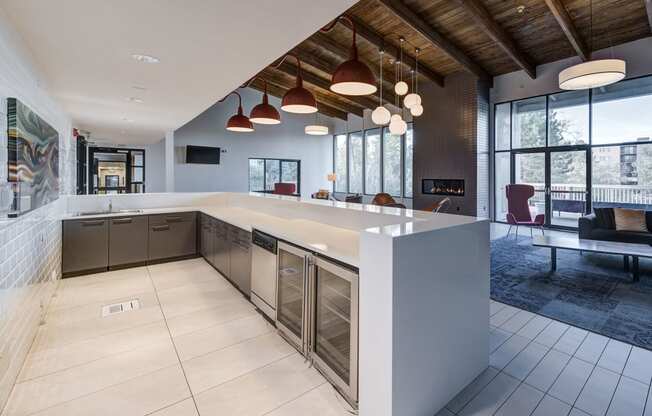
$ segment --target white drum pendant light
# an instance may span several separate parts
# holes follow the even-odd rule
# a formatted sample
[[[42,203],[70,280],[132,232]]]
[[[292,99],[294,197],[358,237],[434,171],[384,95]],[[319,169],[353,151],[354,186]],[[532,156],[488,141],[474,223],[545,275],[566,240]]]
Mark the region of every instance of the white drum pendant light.
[[[388,109],[383,106],[383,78],[382,63],[384,52],[381,48],[379,51],[379,71],[380,75],[379,86],[379,104],[377,108],[372,111],[371,117],[374,124],[379,125],[385,125],[389,123],[391,114]]]
[[[310,135],[317,135],[315,136],[323,135],[327,135],[329,134],[329,130],[327,126],[319,125],[307,125],[305,128],[305,134]]]
[[[402,80],[402,69],[401,65],[403,60],[403,44],[406,39],[401,36],[399,39],[400,43],[400,52],[399,59],[396,61],[397,67],[396,69],[399,75],[399,81],[395,83],[394,89],[395,93],[400,96],[407,94],[409,87],[407,83]]]
[[[559,87],[564,90],[580,90],[600,87],[615,83],[626,77],[626,65],[625,61],[618,59],[603,59],[590,61],[578,64],[565,69],[559,73]]]
[[[625,78],[626,74],[626,63],[623,59],[610,59],[590,60],[570,67],[563,70],[559,73],[559,87],[563,90],[582,90],[600,87],[615,83]],[[593,1],[591,0],[590,5],[590,32],[589,39],[591,44],[589,47],[589,55],[592,50],[593,32],[593,16],[592,9]]]
[[[315,123],[310,125],[307,125],[304,130],[306,135],[311,135],[318,136],[325,135],[329,134],[329,127],[319,123],[319,119],[318,114],[320,113],[315,113]]]

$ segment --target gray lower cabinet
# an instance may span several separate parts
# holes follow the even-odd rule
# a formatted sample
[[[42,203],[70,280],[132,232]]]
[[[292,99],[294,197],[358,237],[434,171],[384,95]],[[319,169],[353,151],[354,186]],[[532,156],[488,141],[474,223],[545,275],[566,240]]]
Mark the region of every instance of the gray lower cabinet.
[[[134,216],[132,217],[111,218],[109,221],[109,267],[114,267],[146,263],[148,259],[148,216]]]
[[[212,250],[212,239],[213,241],[212,232],[212,218],[205,214],[201,214],[200,221],[200,254],[208,261],[210,261]]]
[[[216,224],[214,238],[214,265],[222,274],[228,278],[230,275],[230,252],[229,229],[229,224],[222,221],[216,220]]]
[[[251,288],[251,233],[236,227],[231,227],[230,232],[230,280],[244,293],[249,297]]]
[[[182,213],[153,215],[149,216],[149,231],[148,236],[149,240],[148,249],[149,250],[148,259],[152,261],[192,256],[197,254],[197,234],[196,212]]]
[[[84,219],[82,220],[69,220],[63,222],[63,238],[62,271],[64,275],[76,274],[86,271],[105,269],[108,267],[109,257],[109,223],[108,219]]]

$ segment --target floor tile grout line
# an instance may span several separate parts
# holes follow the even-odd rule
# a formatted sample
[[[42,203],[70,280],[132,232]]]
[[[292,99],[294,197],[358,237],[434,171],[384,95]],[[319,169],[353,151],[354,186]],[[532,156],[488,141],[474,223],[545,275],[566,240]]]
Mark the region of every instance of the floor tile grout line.
[[[182,333],[183,334],[173,335],[174,338],[178,338],[194,334],[201,331],[204,331],[228,324],[233,323],[236,321],[258,317],[260,315],[256,313],[254,309],[251,309],[252,314],[244,316],[241,316],[214,324],[212,324],[209,326]]]
[[[631,355],[633,348],[630,347],[627,358],[620,374],[618,374],[618,382],[617,382],[611,397],[605,413],[609,413],[608,412],[612,404],[614,398],[622,379],[623,379],[624,375],[623,375],[625,367]],[[644,406],[643,410],[644,412],[645,408]],[[605,345],[605,349],[606,351],[606,347]],[[607,370],[609,369],[604,369]]]
[[[54,404],[46,407],[24,415],[25,416],[30,416],[35,415],[44,411],[52,408],[58,406],[90,396],[109,389],[145,376],[177,366],[181,367],[179,363],[174,363],[176,364],[167,365],[146,373],[140,374],[136,376],[127,378],[118,382],[103,387],[97,390],[60,402]],[[3,412],[0,416],[4,416]]]
[[[575,405],[585,389],[588,382],[598,366],[597,364],[604,353],[608,344],[608,341],[603,348],[597,361],[593,366],[589,375],[584,382],[579,392],[572,405],[573,408],[576,407]],[[582,410],[583,412],[583,409],[579,409]]]
[[[181,403],[189,399],[191,399],[191,397],[187,397],[178,401],[165,406],[152,411],[144,414],[141,416],[149,416],[166,409],[168,409]]]
[[[270,410],[263,413],[259,416],[264,416],[269,414],[290,403],[295,401],[309,393],[319,388],[328,383],[329,382],[325,381],[320,384],[308,390],[292,399],[286,401]]]
[[[267,332],[253,336],[252,337],[240,340],[232,344],[209,351],[180,361],[182,363],[186,363],[193,360],[207,356],[207,355],[222,351],[229,348],[240,345],[258,338],[264,337],[274,333],[275,331],[271,330]]]
[[[41,378],[64,372],[70,369],[72,369],[86,365],[109,358],[147,348],[151,345],[145,344],[139,346],[128,349],[121,351],[112,353],[105,356],[101,357],[81,363],[76,364],[57,370],[44,374],[32,377],[15,383],[16,385],[27,382],[37,380]],[[143,326],[158,324],[160,322],[156,322],[147,324],[127,329],[127,330],[136,329]],[[68,344],[65,346],[70,346],[75,344]]]
[[[198,396],[216,388],[223,386],[225,384],[232,382],[264,368],[266,368],[279,362],[290,357],[295,354],[299,354],[299,352],[295,350],[290,353],[283,356],[265,364],[245,372],[236,376],[232,378],[221,382],[215,385],[205,389],[197,392],[197,396]]]
[[[198,415],[200,415],[200,412],[188,379],[185,369],[179,356],[179,352],[178,351],[169,327],[166,316],[160,303],[160,300],[150,272],[149,267],[146,267],[147,274],[153,287],[154,287],[154,292],[158,302],[158,305],[161,311],[168,333],[169,337],[178,360],[179,367],[180,367],[188,388],[189,392]]]
[[[496,369],[497,373],[491,379],[487,384],[474,395],[464,404],[460,410],[460,412],[484,390],[499,374],[503,371],[489,365],[488,368],[490,367]],[[536,337],[548,327],[554,320],[550,320],[537,334],[534,338],[530,340],[524,349],[532,343]],[[510,339],[515,335],[518,335],[517,333],[511,333],[511,335],[507,338],[497,347],[493,350],[495,351],[503,345]],[[521,335],[520,335],[518,336],[528,339],[530,339]],[[457,415],[459,412],[451,412]],[[504,366],[506,367],[513,359]],[[519,355],[520,354],[523,350],[519,351]],[[514,377],[506,373],[505,373],[511,377]],[[549,350],[544,356],[548,354]],[[510,332],[502,330],[505,332]],[[537,343],[539,345],[543,345],[538,343]],[[532,387],[534,386],[529,386]]]
[[[649,399],[652,391],[652,384],[651,384],[649,385],[648,386],[648,392],[647,392],[643,410],[643,414],[644,416],[648,405],[649,404],[651,403]]]

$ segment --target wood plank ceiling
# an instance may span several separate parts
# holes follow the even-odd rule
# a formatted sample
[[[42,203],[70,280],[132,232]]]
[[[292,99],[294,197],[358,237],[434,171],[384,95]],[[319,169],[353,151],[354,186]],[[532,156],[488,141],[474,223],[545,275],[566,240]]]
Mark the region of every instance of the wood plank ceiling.
[[[535,66],[578,55],[585,60],[590,57],[590,52],[652,35],[652,0],[546,0],[361,0],[344,14],[356,22],[359,56],[379,77],[379,48],[385,50],[383,69],[383,102],[392,104],[397,102],[392,89],[398,68],[402,66],[404,79],[410,84],[410,71],[415,65],[415,48],[419,49],[419,82],[430,81],[443,86],[445,76],[460,71],[472,72],[480,79],[490,80],[493,76],[524,69],[532,78],[536,77]],[[338,65],[348,59],[352,33],[345,24],[339,23],[329,33],[317,32],[290,51],[302,58],[304,85],[314,93],[323,114],[344,119],[347,113],[361,115],[363,110],[378,105],[379,97],[344,97],[328,90],[331,75]],[[295,84],[296,62],[290,58],[279,65],[280,59],[260,72],[251,87],[262,90],[264,80],[268,81],[270,94],[280,97]],[[405,38],[403,64],[397,65],[401,35]]]

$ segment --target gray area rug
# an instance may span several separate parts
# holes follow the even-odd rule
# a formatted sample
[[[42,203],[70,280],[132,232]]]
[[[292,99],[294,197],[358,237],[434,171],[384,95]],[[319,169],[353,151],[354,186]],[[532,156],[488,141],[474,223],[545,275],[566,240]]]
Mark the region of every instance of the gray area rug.
[[[491,295],[492,299],[644,348],[652,350],[652,262],[642,258],[640,262],[641,280],[633,284],[631,274],[624,272],[622,256],[604,255],[557,250],[557,272],[550,274],[550,250],[546,248],[534,248],[530,237],[519,237],[517,243],[512,235],[491,242]]]

